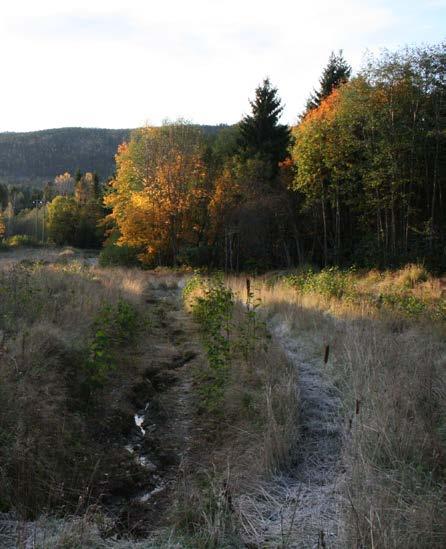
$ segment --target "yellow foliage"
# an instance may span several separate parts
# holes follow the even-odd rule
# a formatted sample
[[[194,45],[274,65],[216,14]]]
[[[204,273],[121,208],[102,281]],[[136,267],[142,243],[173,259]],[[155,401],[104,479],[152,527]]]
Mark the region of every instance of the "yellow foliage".
[[[186,124],[176,124],[159,128],[143,128],[133,133],[130,143],[121,145],[116,156],[117,170],[116,178],[111,182],[111,191],[105,198],[105,205],[113,210],[109,217],[117,226],[121,235],[118,243],[139,247],[142,251],[140,257],[144,262],[153,263],[157,259],[175,263],[181,244],[193,245],[194,229],[198,223],[193,221],[197,213],[197,203],[207,196],[204,186],[206,175],[206,169],[202,159],[202,149],[201,136],[197,130]]]

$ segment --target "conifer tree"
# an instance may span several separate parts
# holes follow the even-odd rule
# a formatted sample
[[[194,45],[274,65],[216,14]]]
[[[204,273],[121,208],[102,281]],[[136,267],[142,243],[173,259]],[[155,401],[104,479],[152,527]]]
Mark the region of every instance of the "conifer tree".
[[[6,232],[6,225],[5,223],[3,214],[0,207],[0,239],[1,239],[5,236]]]
[[[8,189],[6,185],[0,183],[0,209],[6,207],[8,203],[9,193],[8,194]]]
[[[93,179],[94,197],[95,199],[99,199],[102,195],[102,190],[98,174],[95,172],[93,172]]]
[[[306,112],[318,107],[324,99],[330,95],[333,90],[349,80],[351,73],[351,68],[343,56],[342,50],[339,50],[338,54],[332,51],[327,65],[324,69],[321,77],[319,90],[314,90],[309,99],[306,106]]]
[[[256,89],[254,101],[250,101],[252,113],[245,116],[239,124],[240,135],[239,140],[239,146],[244,157],[249,158],[257,158],[270,164],[272,177],[277,174],[278,164],[286,158],[288,147],[290,143],[290,129],[285,125],[280,125],[279,120],[283,110],[277,88],[272,87],[269,79],[265,79],[261,85]]]

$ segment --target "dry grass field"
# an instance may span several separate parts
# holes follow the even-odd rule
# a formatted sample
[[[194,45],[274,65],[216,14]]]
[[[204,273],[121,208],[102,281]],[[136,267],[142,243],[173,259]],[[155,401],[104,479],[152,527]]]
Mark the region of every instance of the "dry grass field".
[[[278,326],[287,339],[302,343],[310,351],[309,360],[314,358],[325,379],[331,382],[339,397],[339,416],[343,426],[342,452],[339,458],[339,484],[343,486],[336,503],[340,507],[338,547],[443,547],[446,539],[446,503],[445,498],[446,462],[446,366],[445,324],[441,312],[444,308],[441,281],[430,276],[420,266],[410,266],[400,271],[383,273],[376,272],[347,274],[343,278],[336,272],[326,275],[315,275],[320,278],[306,286],[298,281],[299,274],[289,277],[263,277],[253,281],[253,290],[265,310],[271,326]],[[230,286],[242,296],[244,290],[245,279],[229,279]],[[395,297],[386,301],[383,295]]]
[[[264,538],[264,528],[276,502],[269,498],[269,483],[291,466],[298,430],[298,396],[296,372],[254,308],[247,309],[234,300],[222,334],[224,363],[218,372],[212,358],[222,350],[214,347],[203,322],[193,314],[194,302],[204,291],[198,288],[187,294],[185,309],[181,300],[182,288],[190,276],[180,272],[96,267],[94,259],[71,249],[7,252],[0,256],[0,325],[1,335],[0,374],[0,480],[0,541],[6,547],[107,547],[210,547],[241,546]],[[282,540],[285,532],[284,526],[272,535],[274,540]],[[262,513],[252,509],[262,500]]]
[[[338,271],[273,273],[257,278],[193,276],[184,272],[97,267],[95,257],[71,249],[39,249],[0,253],[0,547],[136,547],[308,547],[441,548],[445,540],[446,410],[445,325],[442,283],[414,264],[400,271],[376,272]]]

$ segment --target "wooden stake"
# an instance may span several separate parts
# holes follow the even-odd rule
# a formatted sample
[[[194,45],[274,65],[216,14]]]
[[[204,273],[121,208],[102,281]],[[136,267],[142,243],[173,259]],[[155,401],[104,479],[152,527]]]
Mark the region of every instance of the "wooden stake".
[[[329,357],[329,345],[326,345],[325,348],[324,359],[324,363],[327,364]]]

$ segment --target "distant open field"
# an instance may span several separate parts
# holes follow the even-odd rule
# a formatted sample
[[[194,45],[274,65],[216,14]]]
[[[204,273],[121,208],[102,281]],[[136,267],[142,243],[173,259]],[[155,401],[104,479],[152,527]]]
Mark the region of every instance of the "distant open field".
[[[98,252],[94,251],[76,249],[68,246],[66,247],[41,247],[33,248],[21,247],[14,249],[10,249],[6,251],[0,251],[0,269],[9,268],[15,264],[24,261],[34,262],[65,263],[76,260],[91,265],[96,265]]]

